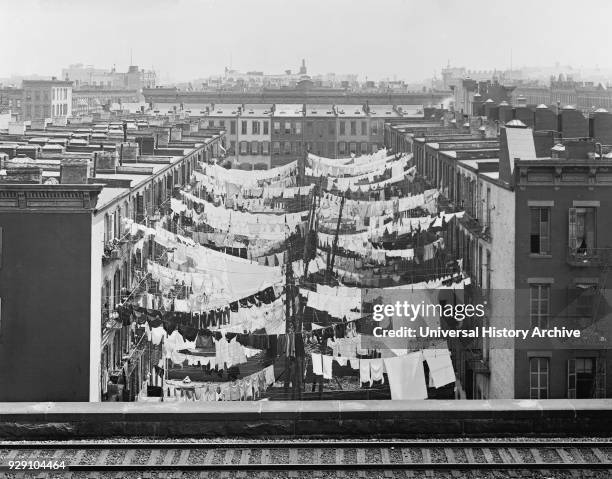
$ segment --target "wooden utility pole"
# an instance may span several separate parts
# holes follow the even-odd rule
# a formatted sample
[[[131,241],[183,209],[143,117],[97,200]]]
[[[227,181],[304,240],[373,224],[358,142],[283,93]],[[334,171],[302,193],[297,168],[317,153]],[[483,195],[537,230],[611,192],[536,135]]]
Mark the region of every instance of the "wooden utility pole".
[[[326,275],[325,280],[328,285],[331,280],[332,273],[335,260],[335,256],[337,247],[339,232],[340,227],[342,218],[343,209],[345,202],[345,195],[343,194],[342,196],[338,218],[337,225],[331,250],[329,251],[327,256]]]

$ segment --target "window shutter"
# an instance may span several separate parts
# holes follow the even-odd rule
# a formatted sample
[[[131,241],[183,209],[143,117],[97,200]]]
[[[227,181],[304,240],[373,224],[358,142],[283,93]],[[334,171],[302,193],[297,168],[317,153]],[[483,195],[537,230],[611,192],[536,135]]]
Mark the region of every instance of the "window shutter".
[[[576,359],[568,359],[568,386],[567,395],[568,399],[576,399]]]
[[[595,388],[595,398],[606,398],[606,361],[601,359],[596,360],[596,365]]]
[[[568,222],[569,226],[568,233],[569,234],[568,239],[569,246],[573,251],[579,246],[577,242],[577,208],[569,208]]]

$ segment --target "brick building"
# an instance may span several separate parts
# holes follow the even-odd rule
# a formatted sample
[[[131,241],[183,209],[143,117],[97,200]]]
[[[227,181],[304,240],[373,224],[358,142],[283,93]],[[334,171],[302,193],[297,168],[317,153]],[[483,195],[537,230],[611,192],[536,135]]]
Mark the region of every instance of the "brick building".
[[[304,138],[304,117],[305,113],[303,104],[278,104],[274,106],[271,133],[271,167],[283,165],[302,157],[305,151]]]
[[[332,105],[305,105],[305,119],[304,140],[306,150],[319,156],[324,156],[330,158],[336,158],[338,154],[338,133],[335,107]]]
[[[141,390],[151,384],[149,376],[157,362],[138,327],[136,333],[112,315],[126,292],[138,288],[143,278],[142,263],[137,259],[145,253],[135,245],[139,239],[125,230],[126,219],[151,226],[162,218],[175,187],[187,184],[197,162],[218,155],[222,134],[209,132],[196,120],[193,134],[178,135],[172,131],[185,131],[184,125],[149,117],[150,121],[165,124],[157,128],[141,118],[138,130],[129,130],[127,143],[122,136],[108,136],[102,145],[90,136],[103,125],[57,126],[42,130],[31,130],[22,135],[0,135],[0,149],[10,151],[2,155],[0,182],[0,359],[4,365],[0,370],[0,401],[98,401],[108,398],[108,378],[119,380],[123,400],[136,400]],[[19,146],[35,145],[41,152],[38,159],[17,157]],[[77,135],[81,141],[79,151],[71,150],[69,141]],[[164,141],[154,138],[163,128],[169,133]],[[105,124],[107,132],[114,125]]]
[[[583,150],[574,157],[564,151],[564,158],[537,158],[533,131],[515,120],[500,129],[499,140],[478,141],[433,135],[416,138],[412,144],[416,164],[427,187],[437,187],[441,193],[441,204],[447,209],[465,211],[464,217],[444,234],[449,249],[463,259],[464,270],[472,276],[472,285],[466,289],[464,301],[476,304],[486,302],[486,317],[481,320],[453,325],[462,328],[488,327],[518,329],[565,327],[580,330],[585,339],[581,341],[552,339],[504,340],[485,338],[452,341],[453,356],[464,396],[470,398],[536,398],[607,397],[611,395],[607,338],[611,299],[606,284],[610,258],[608,237],[611,203],[605,199],[610,196],[610,161],[596,159]]]

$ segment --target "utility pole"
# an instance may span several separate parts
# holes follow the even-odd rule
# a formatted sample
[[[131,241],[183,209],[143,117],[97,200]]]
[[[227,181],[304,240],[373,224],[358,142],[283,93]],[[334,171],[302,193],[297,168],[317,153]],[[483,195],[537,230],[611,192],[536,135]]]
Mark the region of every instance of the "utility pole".
[[[345,194],[343,194],[341,200],[338,219],[332,247],[330,251],[328,251],[327,260],[326,277],[325,279],[328,285],[330,281],[335,260],[335,256],[338,242],[339,231],[341,223],[344,204],[345,204]]]

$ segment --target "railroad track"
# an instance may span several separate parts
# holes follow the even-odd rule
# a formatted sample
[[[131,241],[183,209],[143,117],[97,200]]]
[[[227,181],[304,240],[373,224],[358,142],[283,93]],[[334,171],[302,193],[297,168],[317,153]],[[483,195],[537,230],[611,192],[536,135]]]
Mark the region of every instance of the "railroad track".
[[[309,477],[436,477],[575,477],[612,477],[612,441],[568,440],[525,440],[517,441],[501,440],[471,441],[453,440],[431,441],[422,440],[344,441],[296,441],[184,442],[62,442],[0,443],[0,477],[41,477],[134,478],[179,477],[302,477],[304,473],[310,473]],[[55,469],[35,468],[37,460],[39,464],[64,463],[64,468]],[[14,469],[15,463],[20,463],[26,469]]]

